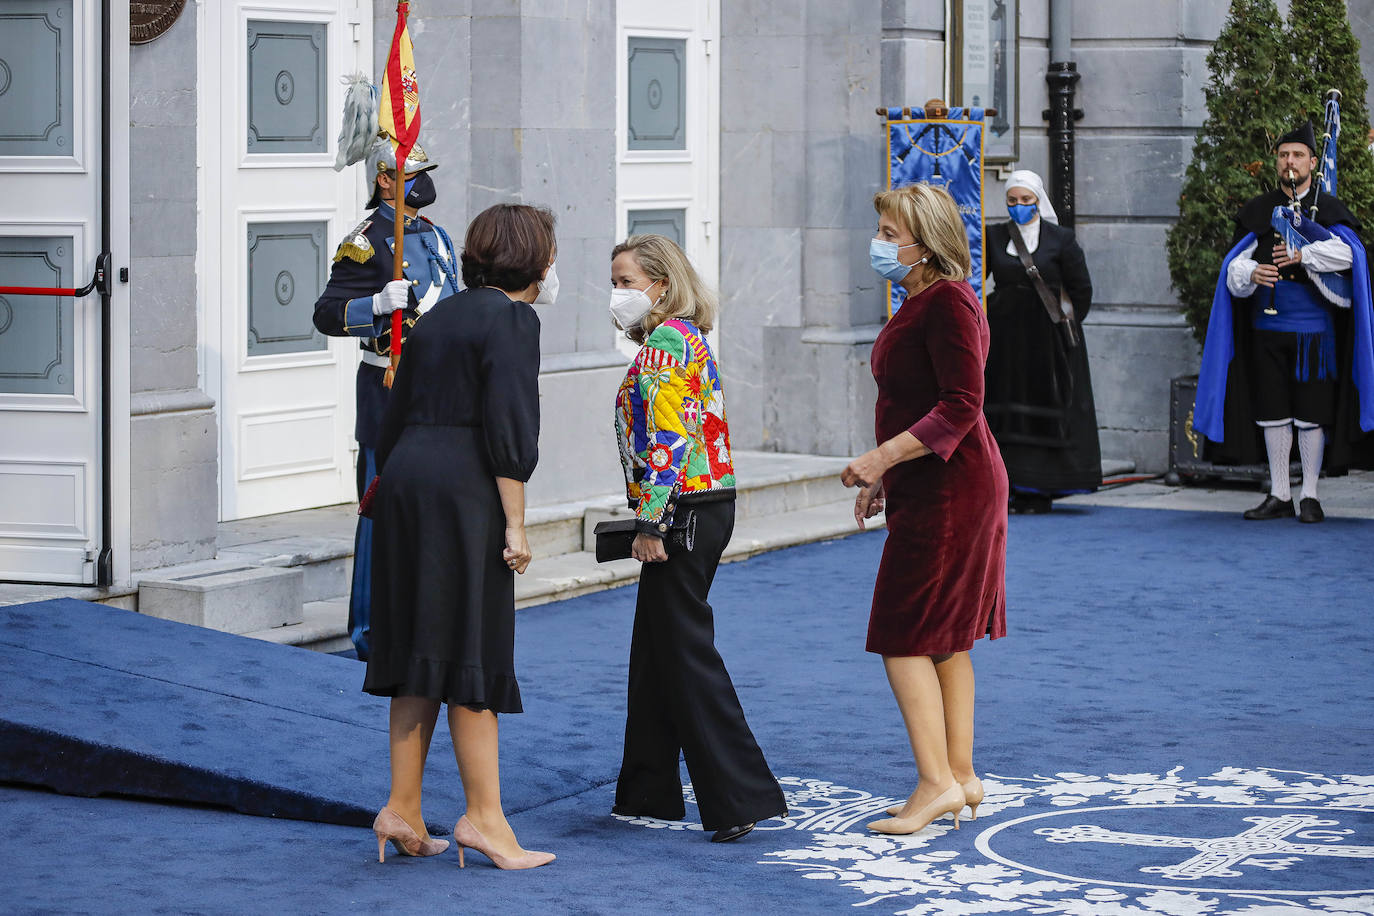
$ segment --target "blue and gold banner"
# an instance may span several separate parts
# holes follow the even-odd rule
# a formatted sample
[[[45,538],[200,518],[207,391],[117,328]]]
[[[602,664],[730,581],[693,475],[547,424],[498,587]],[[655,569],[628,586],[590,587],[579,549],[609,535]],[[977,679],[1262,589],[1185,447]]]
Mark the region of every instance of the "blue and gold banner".
[[[888,189],[921,182],[944,188],[953,197],[965,224],[972,260],[972,275],[968,281],[982,299],[984,254],[983,213],[984,108],[950,108],[945,119],[903,118],[902,108],[889,108],[886,123],[888,130]],[[904,298],[904,291],[898,286],[889,283],[889,315],[896,313]]]

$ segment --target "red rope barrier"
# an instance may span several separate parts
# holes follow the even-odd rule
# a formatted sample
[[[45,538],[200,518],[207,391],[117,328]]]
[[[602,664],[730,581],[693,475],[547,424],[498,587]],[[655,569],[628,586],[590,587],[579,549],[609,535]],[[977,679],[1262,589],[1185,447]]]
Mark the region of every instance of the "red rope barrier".
[[[78,290],[74,288],[52,288],[17,286],[0,286],[0,294],[46,296],[50,295],[63,296],[77,296]]]

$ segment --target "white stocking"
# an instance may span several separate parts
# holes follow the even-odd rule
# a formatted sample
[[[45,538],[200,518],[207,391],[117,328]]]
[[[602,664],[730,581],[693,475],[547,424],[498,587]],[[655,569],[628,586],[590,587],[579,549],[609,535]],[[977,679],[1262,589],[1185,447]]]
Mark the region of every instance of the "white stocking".
[[[1317,499],[1317,485],[1323,458],[1325,437],[1323,429],[1319,426],[1298,428],[1298,442],[1302,466],[1302,476],[1301,497],[1305,499]]]
[[[1289,459],[1292,445],[1293,429],[1291,424],[1286,424],[1263,427],[1267,454],[1269,461],[1271,477],[1271,495],[1282,501],[1291,501],[1291,492],[1289,470]]]

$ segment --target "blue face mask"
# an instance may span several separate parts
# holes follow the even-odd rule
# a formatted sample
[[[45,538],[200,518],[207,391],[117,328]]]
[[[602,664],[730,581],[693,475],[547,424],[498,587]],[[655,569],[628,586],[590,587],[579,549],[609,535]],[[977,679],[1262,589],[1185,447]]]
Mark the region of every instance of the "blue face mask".
[[[1030,223],[1038,214],[1038,205],[1034,204],[1008,204],[1008,210],[1012,220],[1019,225],[1025,225]]]
[[[406,195],[409,195],[413,187],[419,176],[410,179],[405,182],[405,189]]]
[[[915,247],[919,242],[904,246],[900,246],[893,242],[874,238],[870,243],[870,263],[875,272],[883,278],[898,284],[918,264],[901,264],[898,259],[898,253],[902,248]]]

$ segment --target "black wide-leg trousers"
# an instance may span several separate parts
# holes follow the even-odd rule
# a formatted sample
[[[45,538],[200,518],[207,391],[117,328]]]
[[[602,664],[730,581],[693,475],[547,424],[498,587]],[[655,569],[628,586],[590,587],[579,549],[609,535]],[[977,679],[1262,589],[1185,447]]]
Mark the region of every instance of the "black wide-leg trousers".
[[[677,513],[696,512],[695,542],[691,551],[672,547],[668,562],[644,564],[640,577],[630,655],[628,702],[623,761],[617,784],[615,813],[679,820],[686,815],[679,773],[679,753],[685,758],[704,829],[712,831],[786,814],[786,801],[748,725],[726,667],[714,645],[713,613],[707,597],[718,565],[734,526],[734,500],[679,504]]]

